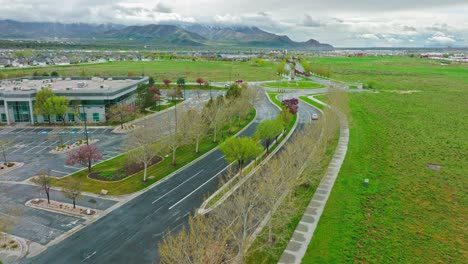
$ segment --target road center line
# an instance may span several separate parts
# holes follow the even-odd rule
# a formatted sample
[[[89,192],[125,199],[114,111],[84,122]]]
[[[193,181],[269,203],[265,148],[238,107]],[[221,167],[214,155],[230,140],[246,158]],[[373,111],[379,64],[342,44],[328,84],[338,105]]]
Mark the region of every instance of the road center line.
[[[223,170],[219,172],[215,175],[209,179],[204,183],[190,193],[186,196],[170,207],[169,206],[169,210],[170,210],[176,206],[190,196],[201,188],[208,183],[213,179],[215,178],[220,174],[226,170],[230,166],[226,166]]]
[[[186,180],[168,192],[162,196],[152,202],[152,204],[156,203],[158,201],[163,198],[170,193],[176,189],[190,180],[201,173],[203,170],[203,169],[201,170],[197,173]]]
[[[218,161],[222,159],[224,159],[224,155],[219,158],[215,160]]]

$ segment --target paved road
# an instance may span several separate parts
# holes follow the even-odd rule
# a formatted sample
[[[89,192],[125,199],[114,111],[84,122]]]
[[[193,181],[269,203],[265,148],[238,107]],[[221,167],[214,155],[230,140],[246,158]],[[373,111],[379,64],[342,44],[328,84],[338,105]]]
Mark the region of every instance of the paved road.
[[[158,257],[157,243],[168,229],[176,229],[187,223],[187,215],[194,212],[202,203],[206,195],[215,191],[218,186],[218,181],[227,165],[221,152],[217,150],[174,176],[120,207],[91,225],[74,234],[61,243],[53,246],[40,255],[29,259],[24,259],[23,263],[90,263],[153,263]],[[265,96],[257,108],[257,120],[243,132],[242,136],[248,136],[254,133],[257,125],[261,120],[276,117],[278,113],[278,109],[269,103]]]

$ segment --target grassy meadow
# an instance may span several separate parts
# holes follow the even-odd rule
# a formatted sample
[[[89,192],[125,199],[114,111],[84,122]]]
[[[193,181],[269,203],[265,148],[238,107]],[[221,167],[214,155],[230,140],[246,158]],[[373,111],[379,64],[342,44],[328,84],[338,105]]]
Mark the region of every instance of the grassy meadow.
[[[386,58],[314,58],[311,63],[329,68],[333,73],[332,78],[347,81],[360,81],[371,84],[379,93],[351,93],[350,143],[347,156],[305,257],[302,263],[466,263],[468,259],[468,234],[467,230],[468,200],[466,193],[468,160],[468,64],[443,65],[439,62],[416,58]],[[440,170],[428,169],[428,164],[441,165]],[[362,186],[365,178],[371,180],[368,189]]]
[[[323,88],[326,86],[321,84],[320,84],[310,81],[290,81],[292,82],[286,81],[282,81],[280,82],[276,82],[266,83],[262,84],[262,86],[271,88],[275,88],[296,89],[314,89]]]
[[[50,73],[56,71],[62,76],[140,76],[142,75],[154,77],[156,81],[160,81],[166,77],[174,81],[179,77],[185,77],[187,82],[194,82],[199,76],[206,80],[223,82],[231,80],[241,79],[247,81],[273,80],[277,78],[275,71],[276,65],[266,62],[260,65],[249,62],[207,61],[162,60],[164,61],[128,61],[110,62],[98,64],[89,64],[60,66],[42,67],[19,69],[0,69],[0,78],[11,78],[25,76],[32,76],[36,70],[40,75],[44,72]]]

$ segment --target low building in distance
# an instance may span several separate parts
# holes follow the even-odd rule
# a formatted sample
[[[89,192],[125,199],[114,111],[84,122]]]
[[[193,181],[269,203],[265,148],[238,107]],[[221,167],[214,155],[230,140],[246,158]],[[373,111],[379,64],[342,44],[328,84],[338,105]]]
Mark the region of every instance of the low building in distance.
[[[148,77],[122,77],[102,78],[94,77],[90,78],[84,77],[53,78],[47,77],[31,77],[27,78],[10,79],[0,81],[0,122],[9,124],[18,123],[28,123],[32,124],[37,123],[49,122],[48,118],[43,116],[36,116],[33,109],[37,92],[45,88],[49,88],[58,96],[66,96],[70,101],[69,113],[65,117],[65,121],[71,123],[85,120],[91,122],[101,123],[106,121],[106,110],[111,106],[118,103],[125,102],[131,103],[135,101],[135,94],[138,84],[148,82]],[[51,122],[62,122],[61,117],[51,117]],[[76,114],[76,105],[81,105],[79,115]]]

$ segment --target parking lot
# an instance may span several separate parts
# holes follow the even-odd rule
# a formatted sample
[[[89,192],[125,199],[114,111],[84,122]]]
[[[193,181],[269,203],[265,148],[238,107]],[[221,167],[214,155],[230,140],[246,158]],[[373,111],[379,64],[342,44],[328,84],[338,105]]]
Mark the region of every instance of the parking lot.
[[[67,154],[54,154],[48,153],[61,143],[70,145],[81,139],[85,139],[84,128],[31,128],[0,128],[0,138],[11,141],[11,146],[6,150],[8,161],[22,162],[26,164],[22,167],[14,170],[4,175],[0,175],[0,179],[6,181],[21,181],[37,174],[40,170],[44,170],[50,175],[58,177],[62,177],[74,172],[84,167],[80,165],[69,166],[65,164]],[[122,153],[122,143],[124,135],[116,134],[112,133],[112,128],[104,127],[102,128],[88,128],[87,132],[89,139],[98,139],[97,144],[106,160]]]

